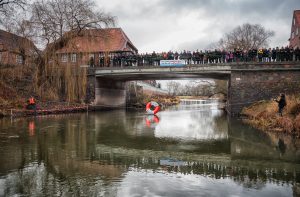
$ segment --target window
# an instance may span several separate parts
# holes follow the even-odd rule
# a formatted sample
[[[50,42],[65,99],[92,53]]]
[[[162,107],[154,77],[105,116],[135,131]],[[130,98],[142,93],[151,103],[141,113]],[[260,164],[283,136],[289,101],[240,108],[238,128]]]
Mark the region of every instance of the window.
[[[20,55],[16,55],[16,63],[21,64],[23,64],[23,57]]]
[[[292,31],[291,38],[294,39],[295,35],[294,31],[293,33]]]
[[[296,36],[298,36],[300,27],[299,27],[297,28],[296,29]]]
[[[61,62],[68,62],[68,54],[62,54],[61,58]]]
[[[89,59],[93,58],[94,59],[95,59],[95,55],[93,54],[89,54]]]
[[[95,61],[95,55],[93,54],[89,54],[89,64],[88,62],[89,66],[94,67]]]
[[[77,55],[75,54],[71,54],[71,62],[76,62],[77,60]]]
[[[294,17],[293,21],[293,25],[297,24],[296,23],[296,19]]]
[[[2,53],[0,51],[0,63],[2,60]]]

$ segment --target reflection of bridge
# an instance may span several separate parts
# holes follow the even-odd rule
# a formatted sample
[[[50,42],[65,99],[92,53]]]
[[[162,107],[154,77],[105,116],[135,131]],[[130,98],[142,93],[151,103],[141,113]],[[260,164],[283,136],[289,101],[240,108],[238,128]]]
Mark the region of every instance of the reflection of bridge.
[[[124,107],[126,103],[126,99],[125,82],[137,80],[147,80],[151,79],[155,80],[172,79],[210,78],[215,79],[223,79],[228,81],[228,106],[227,110],[232,114],[236,114],[240,112],[243,107],[258,100],[267,99],[276,96],[283,91],[287,93],[294,92],[299,92],[300,76],[300,63],[287,63],[282,62],[278,63],[253,63],[205,65],[189,65],[182,67],[126,67],[124,68],[116,67],[96,68],[89,71],[89,77],[90,91],[95,93],[95,98],[94,103],[96,106],[111,107]]]

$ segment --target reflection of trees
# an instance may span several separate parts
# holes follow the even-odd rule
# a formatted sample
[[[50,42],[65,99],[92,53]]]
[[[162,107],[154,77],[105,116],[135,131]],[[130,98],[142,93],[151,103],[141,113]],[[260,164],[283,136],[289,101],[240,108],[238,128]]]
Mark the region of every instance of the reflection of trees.
[[[295,197],[300,196],[300,183],[296,183],[296,185],[295,183],[292,189],[293,189],[293,196]]]
[[[112,191],[106,189],[107,184],[101,176],[80,176],[76,175],[72,176],[64,176],[61,174],[54,174],[46,168],[43,164],[39,164],[31,163],[30,166],[25,166],[23,169],[16,172],[13,172],[8,175],[5,181],[5,190],[4,192],[6,196],[14,196],[14,194],[25,194],[29,196],[94,196],[98,196],[104,193],[108,193]],[[114,192],[110,194],[114,196]]]
[[[230,124],[230,128],[231,154],[232,158],[247,159],[251,158],[261,160],[277,160],[291,162],[300,163],[299,147],[296,146],[300,141],[292,138],[294,137],[272,133],[267,133],[256,130],[251,127],[247,125],[244,125],[241,121],[231,120]]]
[[[114,164],[119,165],[132,166],[139,169],[151,169],[155,171],[165,170],[171,172],[186,174],[194,174],[211,177],[211,178],[220,179],[229,178],[241,184],[245,187],[254,188],[259,188],[266,183],[269,182],[277,184],[278,182],[285,183],[293,183],[300,182],[300,176],[299,165],[289,165],[285,163],[281,164],[272,163],[272,161],[268,162],[246,162],[230,160],[229,158],[217,156],[216,157],[210,156],[200,155],[193,153],[185,153],[165,151],[149,151],[133,149],[115,148],[109,146],[101,145],[102,146],[97,145],[97,154],[108,161],[114,161]],[[186,165],[178,166],[160,166],[160,158],[169,158],[167,157],[175,158],[180,161],[185,161]]]

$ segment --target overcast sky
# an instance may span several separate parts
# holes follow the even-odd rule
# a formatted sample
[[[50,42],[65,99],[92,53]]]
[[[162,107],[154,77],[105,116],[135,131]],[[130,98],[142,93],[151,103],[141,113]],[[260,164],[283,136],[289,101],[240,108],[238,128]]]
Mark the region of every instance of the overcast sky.
[[[291,27],[293,10],[300,9],[300,0],[108,0],[97,0],[99,7],[117,17],[117,26],[122,28],[130,39],[141,53],[156,51],[158,52],[172,50],[184,50],[206,49],[213,43],[219,40],[225,32],[232,30],[235,27],[244,23],[261,24],[267,29],[275,31],[275,35],[271,40],[271,46],[278,46],[287,45]]]

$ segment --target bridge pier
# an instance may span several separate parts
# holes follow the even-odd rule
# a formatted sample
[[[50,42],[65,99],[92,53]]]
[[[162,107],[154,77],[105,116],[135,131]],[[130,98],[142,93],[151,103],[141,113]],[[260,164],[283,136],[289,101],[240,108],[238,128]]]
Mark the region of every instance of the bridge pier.
[[[96,107],[113,108],[121,108],[126,106],[126,97],[125,82],[116,80],[98,77],[96,78],[95,91],[95,99],[94,103]]]

